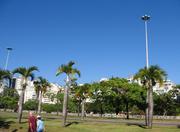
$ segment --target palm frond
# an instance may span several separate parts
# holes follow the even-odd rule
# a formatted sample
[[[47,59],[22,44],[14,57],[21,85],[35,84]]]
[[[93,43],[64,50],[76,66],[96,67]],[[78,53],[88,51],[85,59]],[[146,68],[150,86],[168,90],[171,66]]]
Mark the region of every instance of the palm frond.
[[[71,62],[68,62],[67,66],[70,67],[71,67],[76,63],[73,61],[69,61]]]
[[[72,74],[77,74],[80,78],[81,74],[80,71],[78,69],[74,68],[73,70],[72,68]]]
[[[35,71],[39,71],[39,70],[37,66],[32,66],[28,68],[28,71],[31,72]]]
[[[69,76],[71,80],[71,82],[74,77],[75,79],[74,75],[76,74],[80,77],[81,76],[80,71],[75,68],[71,67],[75,64],[73,61],[70,61],[67,65],[63,64],[59,67],[56,73],[56,76],[58,76],[63,73],[64,73],[68,76]]]
[[[38,67],[34,66],[30,66],[32,67],[26,68],[26,77],[30,76],[30,74],[34,71],[38,71]]]
[[[66,65],[62,64],[58,69],[56,73],[56,76],[58,76],[63,73],[66,72]]]
[[[157,82],[158,83],[160,84],[160,87],[163,83],[164,79],[167,75],[166,72],[157,65],[152,65],[154,66],[151,66],[147,69],[146,67],[142,69],[141,68],[137,74],[136,72],[136,76],[135,74],[134,79],[140,79],[143,84],[143,85],[147,85],[151,83],[152,86],[155,86]]]
[[[0,80],[5,79],[11,79],[12,77],[12,73],[10,71],[6,70],[4,70],[0,69]]]
[[[30,73],[29,76],[31,79],[31,81],[34,80],[35,77],[34,73]]]
[[[25,67],[20,67],[15,69],[11,72],[14,74],[22,74],[20,75],[24,76],[26,75],[26,71],[27,71]]]
[[[34,66],[27,68],[23,67],[15,68],[17,69],[13,70],[13,74],[17,74],[16,73],[21,75],[25,77],[26,78],[28,78],[30,76],[31,77],[33,71],[38,71],[38,68],[35,66]]]

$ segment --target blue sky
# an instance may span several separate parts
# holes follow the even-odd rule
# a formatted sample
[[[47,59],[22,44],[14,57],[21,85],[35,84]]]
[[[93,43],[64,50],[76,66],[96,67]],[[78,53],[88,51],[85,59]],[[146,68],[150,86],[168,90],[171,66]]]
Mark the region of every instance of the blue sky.
[[[4,66],[7,53],[5,49],[7,47],[11,47],[14,49],[10,55],[8,67],[11,70],[20,66],[30,66],[35,65],[39,67],[40,71],[35,74],[38,76],[40,75],[45,77],[52,82],[57,82],[61,84],[64,76],[58,77],[55,76],[56,71],[59,66],[73,59],[76,63],[75,67],[79,69],[82,75],[78,82],[81,83],[96,81],[103,77],[110,77],[114,76],[123,77],[127,77],[137,72],[141,68],[145,66],[145,43],[144,24],[140,18],[143,14],[148,14],[152,16],[152,18],[148,25],[149,31],[149,57],[151,65],[157,64],[168,72],[168,78],[176,83],[180,83],[180,56],[179,52],[180,46],[180,1],[178,0],[121,0],[28,0],[0,0],[0,67],[3,68]]]

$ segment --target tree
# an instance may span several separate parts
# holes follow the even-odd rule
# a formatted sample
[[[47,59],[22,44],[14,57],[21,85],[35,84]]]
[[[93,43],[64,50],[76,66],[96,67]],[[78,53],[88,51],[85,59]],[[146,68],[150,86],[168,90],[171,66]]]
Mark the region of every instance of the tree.
[[[4,110],[8,109],[6,108],[13,109],[15,112],[17,108],[17,104],[18,102],[19,96],[16,90],[11,88],[5,88],[3,92],[4,93],[0,93],[0,107],[3,108],[4,108]]]
[[[172,115],[176,115],[176,109],[177,105],[175,99],[172,94],[173,93],[169,92],[167,93],[159,94],[159,95],[155,93],[154,94],[154,113],[158,115],[164,115],[162,116]]]
[[[37,100],[32,100],[34,99],[26,101],[24,105],[23,104],[23,109],[28,110],[36,110],[37,108],[38,103]]]
[[[93,95],[92,96],[93,104],[96,105],[96,109],[99,114],[100,112],[101,118],[103,113],[104,113],[104,108],[103,110],[104,106],[104,99],[106,92],[106,91],[105,87],[101,87],[100,83],[96,83],[96,82],[92,84],[92,89],[93,93],[92,91]]]
[[[11,86],[11,82],[12,76],[11,72],[7,70],[0,69],[0,89],[2,89],[4,79],[7,80],[8,80],[9,84],[9,88]]]
[[[129,83],[127,79],[121,78],[119,78],[115,77],[117,78],[112,78],[107,81],[102,82],[101,85],[105,86],[103,87],[109,87],[107,88],[110,94],[108,94],[110,95],[105,97],[107,97],[114,98],[114,102],[115,102],[113,106],[115,107],[115,111],[117,115],[118,114],[120,109],[119,105],[120,106],[121,104],[124,108],[125,107],[126,114],[126,118],[129,119],[129,109],[130,105],[132,108],[135,104],[136,106],[138,101],[139,101],[139,96],[140,98],[142,92],[142,87],[139,85],[135,83]],[[109,98],[107,99],[110,100]]]
[[[64,94],[63,109],[63,119],[62,126],[64,126],[65,128],[66,124],[67,113],[68,99],[68,89],[72,88],[71,87],[71,83],[73,79],[75,74],[77,74],[80,78],[80,71],[77,69],[72,67],[74,66],[72,65],[76,64],[72,61],[69,62],[69,63],[65,65],[66,64],[63,64],[59,67],[57,71],[56,76],[58,76],[63,73],[67,74],[66,75],[66,81],[65,79],[66,86],[64,90]]]
[[[41,88],[39,80],[35,80],[33,83],[36,94],[36,98],[37,102],[38,102],[40,90]]]
[[[37,77],[39,78],[35,81],[34,82],[35,90],[38,96],[38,112],[36,113],[40,114],[41,112],[42,97],[46,92],[48,87],[50,87],[51,86],[49,82],[44,78],[42,77]]]
[[[83,121],[85,114],[85,106],[86,100],[91,94],[91,85],[86,83],[86,84],[81,85],[76,87],[75,92],[75,97],[78,101],[79,102],[78,105],[78,111],[79,113],[80,103],[82,104],[81,111],[81,118]]]
[[[173,88],[173,89],[168,92],[172,95],[172,96],[175,101],[176,111],[177,114],[180,114],[180,85],[179,84],[174,87]]]
[[[32,81],[34,78],[34,73],[32,72],[37,71],[38,71],[38,68],[35,66],[33,66],[28,68],[22,67],[16,68],[13,72],[13,74],[20,74],[22,78],[22,83],[21,81],[22,85],[21,83],[22,90],[20,96],[19,102],[18,115],[18,122],[21,123],[22,113],[23,110],[24,96],[27,85],[27,84],[29,77]]]
[[[92,89],[92,101],[96,107],[96,112],[99,112],[101,117],[103,116],[101,115],[103,115],[105,111],[110,112],[114,111],[113,110],[113,101],[115,93],[112,89],[111,84],[110,85],[109,81],[103,81],[101,82],[97,82],[93,83],[91,87]]]
[[[62,94],[61,88],[56,94],[51,92],[46,93],[46,95],[53,103],[55,100],[56,104],[56,108],[57,114],[58,115],[60,110],[62,110],[62,107],[61,106],[63,102],[64,94],[63,92]]]
[[[154,113],[158,115],[162,115],[166,116],[167,115],[174,115],[174,116],[179,114],[180,112],[180,103],[178,99],[178,98],[180,94],[180,85],[176,85],[176,86],[171,89],[171,90],[166,93],[158,94],[154,93],[154,105],[155,105],[154,109]]]
[[[137,74],[134,77],[134,79],[140,79],[141,83],[147,88],[147,105],[148,111],[146,111],[148,116],[147,115],[147,119],[146,126],[147,124],[148,128],[152,128],[153,111],[153,88],[158,82],[160,85],[160,87],[163,83],[163,81],[166,76],[166,74],[164,70],[159,67],[160,66],[154,65],[156,66],[151,66],[148,68],[145,67],[145,68],[139,70]]]
[[[56,105],[54,104],[49,104],[45,103],[41,105],[43,106],[42,107],[43,111],[46,111],[48,113],[55,112],[56,110]]]

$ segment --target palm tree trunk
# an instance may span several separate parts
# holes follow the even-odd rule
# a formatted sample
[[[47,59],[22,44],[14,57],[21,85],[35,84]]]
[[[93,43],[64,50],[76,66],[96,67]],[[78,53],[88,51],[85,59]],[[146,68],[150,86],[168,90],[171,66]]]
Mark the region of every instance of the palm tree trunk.
[[[41,112],[41,108],[42,98],[42,91],[40,91],[39,94],[38,107],[38,116]]]
[[[68,87],[66,87],[65,90],[64,95],[63,108],[63,119],[62,126],[65,127],[66,125],[67,112],[68,100]]]
[[[21,123],[22,115],[23,107],[24,99],[25,89],[23,88],[19,99],[19,103],[18,114],[18,123]]]
[[[153,104],[154,106],[153,101],[153,89],[152,86],[149,90],[149,99],[148,108],[149,106],[148,113],[149,115],[148,118],[149,116],[148,121],[148,128],[152,128],[153,112]]]
[[[82,102],[82,107],[81,116],[81,120],[84,120],[85,113],[84,109],[85,111],[85,99],[83,99]]]
[[[36,102],[39,103],[39,92],[40,91],[36,92]],[[36,115],[38,112],[38,104],[36,107]]]
[[[145,117],[145,125],[148,126],[149,117],[148,119],[149,115],[149,109],[148,111],[149,107],[149,104],[148,106],[149,102],[148,99],[149,101],[149,89],[147,89],[146,94],[147,95],[146,100],[146,104]]]
[[[70,87],[70,83],[69,85],[70,81],[70,78],[67,74],[66,85],[64,93],[63,107],[63,115],[62,119],[63,117],[62,126],[65,127],[66,125],[67,114],[68,100],[68,90]]]

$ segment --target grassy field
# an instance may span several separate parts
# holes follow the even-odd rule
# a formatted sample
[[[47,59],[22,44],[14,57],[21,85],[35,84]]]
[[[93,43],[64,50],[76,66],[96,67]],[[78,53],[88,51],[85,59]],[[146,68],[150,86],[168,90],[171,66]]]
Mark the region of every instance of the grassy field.
[[[180,129],[174,126],[175,127],[161,126],[154,126],[153,129],[146,129],[141,127],[137,125],[132,125],[120,124],[114,123],[116,124],[111,123],[85,122],[78,120],[80,121],[71,121],[68,127],[65,128],[61,127],[61,123],[60,119],[56,118],[53,117],[55,116],[47,115],[49,116],[44,116],[44,119],[46,128],[46,132],[179,132],[180,130]],[[27,122],[27,113],[24,113],[24,118],[23,116],[22,124],[19,124],[17,123],[16,114],[14,113],[0,112],[0,132],[26,132],[27,130],[28,125]]]

